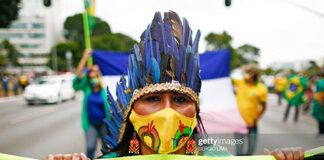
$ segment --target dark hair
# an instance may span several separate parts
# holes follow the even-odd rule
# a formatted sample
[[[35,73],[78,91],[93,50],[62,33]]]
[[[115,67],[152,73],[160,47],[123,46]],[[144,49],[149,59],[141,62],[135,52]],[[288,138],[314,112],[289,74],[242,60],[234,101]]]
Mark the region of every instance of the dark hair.
[[[116,152],[118,153],[120,157],[127,156],[131,156],[136,154],[130,154],[129,151],[129,144],[131,139],[133,139],[134,127],[130,121],[129,118],[130,114],[129,114],[126,119],[126,125],[123,136],[120,142],[117,147],[113,150],[112,151],[112,152]],[[199,132],[205,134],[206,132],[200,116],[198,112],[197,114],[197,125],[195,129],[193,131],[193,135],[196,134],[198,134],[198,129],[199,131]],[[136,132],[136,136],[138,140],[139,138],[139,137]],[[140,149],[141,151],[141,148]]]

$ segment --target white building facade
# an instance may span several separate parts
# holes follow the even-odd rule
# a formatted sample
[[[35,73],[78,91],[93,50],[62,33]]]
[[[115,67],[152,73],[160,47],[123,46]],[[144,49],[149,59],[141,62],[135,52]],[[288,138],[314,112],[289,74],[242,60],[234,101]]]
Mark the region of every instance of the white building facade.
[[[58,23],[59,19],[55,17],[59,14],[59,1],[54,1],[55,3],[52,2],[52,6],[47,8],[48,7],[43,6],[43,0],[30,0],[26,1],[22,1],[22,7],[19,13],[18,19],[13,22],[7,29],[0,29],[0,42],[6,39],[10,41],[22,55],[19,59],[19,63],[23,66],[20,68],[20,72],[36,72],[40,73],[49,71],[49,69],[46,65],[49,59],[48,57],[52,55],[50,52],[55,43],[62,39],[62,22]]]

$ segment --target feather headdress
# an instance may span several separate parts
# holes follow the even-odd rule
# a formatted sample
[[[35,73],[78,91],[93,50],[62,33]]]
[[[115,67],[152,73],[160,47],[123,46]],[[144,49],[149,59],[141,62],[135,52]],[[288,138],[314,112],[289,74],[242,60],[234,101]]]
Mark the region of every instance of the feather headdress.
[[[105,139],[106,146],[103,150],[104,154],[117,146],[123,134],[125,127],[123,123],[128,115],[135,101],[145,95],[150,93],[172,91],[188,95],[196,104],[198,111],[199,109],[199,100],[198,96],[201,87],[201,83],[199,63],[198,46],[200,35],[200,30],[197,31],[194,41],[192,43],[192,33],[188,21],[183,17],[183,24],[178,15],[174,12],[171,11],[164,14],[164,20],[159,12],[156,12],[152,22],[142,34],[140,44],[133,46],[132,53],[129,57],[128,68],[128,84],[126,84],[126,80],[123,75],[117,85],[116,91],[117,97],[117,101],[113,99],[112,95],[107,86],[108,103],[110,104],[111,116],[111,120],[104,120],[108,127],[109,132]]]

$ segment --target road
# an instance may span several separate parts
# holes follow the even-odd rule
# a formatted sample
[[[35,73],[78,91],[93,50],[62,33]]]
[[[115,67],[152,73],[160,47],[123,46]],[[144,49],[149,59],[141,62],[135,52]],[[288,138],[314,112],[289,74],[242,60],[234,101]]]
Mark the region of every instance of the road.
[[[0,100],[0,153],[4,153],[34,158],[43,159],[50,153],[72,153],[85,152],[85,148],[84,135],[81,126],[81,103],[82,97],[79,93],[76,100],[67,101],[60,104],[45,104],[28,106],[22,97],[5,100]]]
[[[42,159],[51,153],[74,153],[85,152],[85,147],[84,134],[81,125],[81,107],[82,95],[78,94],[76,100],[67,101],[60,104],[46,104],[27,106],[22,97],[7,99],[6,100],[0,99],[0,153],[4,153],[27,157]],[[266,111],[259,123],[259,134],[256,154],[263,154],[263,148],[273,149],[279,147],[301,146],[308,149],[324,144],[324,138],[316,138],[317,128],[317,123],[309,114],[305,115],[301,114],[298,124],[293,122],[293,116],[294,110],[292,109],[288,120],[285,124],[282,121],[285,104],[281,106],[276,105],[277,100],[275,95],[270,94],[268,97],[268,106]]]

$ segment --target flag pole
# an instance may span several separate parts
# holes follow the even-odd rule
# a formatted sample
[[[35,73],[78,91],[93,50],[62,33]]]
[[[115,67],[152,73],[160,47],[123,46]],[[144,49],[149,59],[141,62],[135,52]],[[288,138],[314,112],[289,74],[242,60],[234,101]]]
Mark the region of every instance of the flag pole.
[[[84,31],[85,47],[87,49],[91,49],[90,31],[89,29],[88,14],[88,9],[89,5],[87,1],[88,0],[84,0],[85,9],[83,15],[83,23]],[[87,60],[87,64],[91,66],[93,62],[92,57],[91,55]]]

